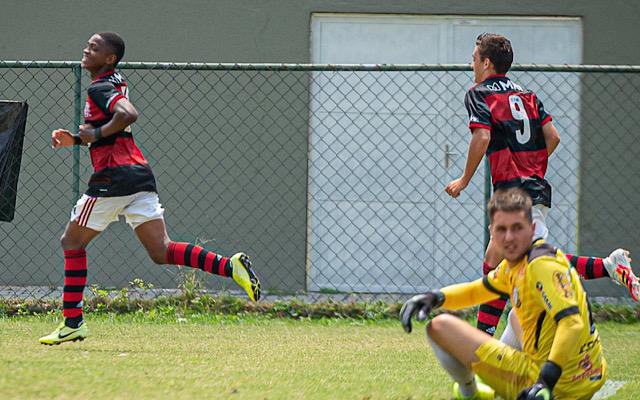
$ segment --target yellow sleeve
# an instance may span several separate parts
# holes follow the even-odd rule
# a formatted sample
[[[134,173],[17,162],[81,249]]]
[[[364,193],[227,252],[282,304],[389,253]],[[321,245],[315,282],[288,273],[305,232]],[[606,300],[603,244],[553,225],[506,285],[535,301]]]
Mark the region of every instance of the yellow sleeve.
[[[529,274],[528,282],[531,292],[537,294],[536,300],[544,307],[547,314],[555,320],[557,326],[548,359],[564,369],[567,365],[568,360],[575,355],[575,348],[580,341],[580,337],[584,327],[571,275],[571,268],[567,265],[558,261],[555,257],[543,256],[532,261],[527,272]]]
[[[500,296],[487,288],[483,282],[483,278],[476,281],[448,286],[440,290],[444,294],[445,298],[442,308],[453,310],[465,308],[475,305],[484,303],[491,300],[497,299]]]
[[[564,370],[570,357],[575,356],[576,352],[574,351],[580,342],[580,338],[583,327],[583,322],[579,314],[573,314],[563,318],[558,321],[557,328],[548,359],[554,362]]]
[[[503,260],[495,269],[489,272],[489,274],[483,277],[483,283],[486,288],[500,296],[504,296],[509,297],[509,292],[510,292],[508,284],[509,279],[508,278],[506,268],[506,260]]]

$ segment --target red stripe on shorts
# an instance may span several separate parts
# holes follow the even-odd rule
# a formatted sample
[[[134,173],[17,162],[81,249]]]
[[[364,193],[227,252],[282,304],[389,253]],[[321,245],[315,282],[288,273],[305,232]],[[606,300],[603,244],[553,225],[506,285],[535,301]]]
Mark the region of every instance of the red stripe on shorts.
[[[91,198],[86,202],[80,217],[79,220],[78,224],[81,226],[86,227],[87,224],[92,211],[97,200],[98,199],[94,197],[92,198]]]

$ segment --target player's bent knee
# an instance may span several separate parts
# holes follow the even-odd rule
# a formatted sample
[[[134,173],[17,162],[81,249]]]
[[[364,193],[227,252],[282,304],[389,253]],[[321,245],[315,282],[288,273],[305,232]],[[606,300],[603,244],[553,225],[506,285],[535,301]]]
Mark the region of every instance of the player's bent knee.
[[[163,265],[168,263],[166,257],[166,253],[162,252],[148,252],[149,256],[154,263],[158,265]]]
[[[82,242],[76,240],[65,233],[64,232],[60,239],[60,243],[61,247],[65,250],[76,250],[80,249],[84,247]]]
[[[444,313],[436,316],[427,324],[427,335],[432,338],[437,339],[437,338],[447,334],[453,318],[457,318],[452,315]]]

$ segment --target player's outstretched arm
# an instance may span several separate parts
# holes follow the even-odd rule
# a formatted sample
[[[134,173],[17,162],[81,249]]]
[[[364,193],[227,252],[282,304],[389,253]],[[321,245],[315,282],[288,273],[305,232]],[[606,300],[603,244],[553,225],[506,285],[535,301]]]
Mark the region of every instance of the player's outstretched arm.
[[[450,182],[445,188],[445,192],[456,199],[460,194],[468,185],[483,157],[489,145],[491,135],[489,129],[479,128],[474,128],[471,141],[469,145],[468,153],[464,171],[462,177]]]
[[[51,138],[51,144],[52,148],[56,149],[62,147],[66,147],[75,145],[80,144],[79,137],[74,135],[70,131],[63,129],[57,129],[52,131]]]
[[[486,302],[497,298],[501,295],[487,289],[483,282],[483,278],[476,281],[451,285],[438,290],[430,291],[424,294],[417,295],[413,297],[404,304],[400,312],[400,317],[403,328],[409,334],[412,329],[411,320],[413,316],[417,314],[416,320],[423,321],[428,318],[430,313],[434,310],[441,307],[451,310],[461,309]]]

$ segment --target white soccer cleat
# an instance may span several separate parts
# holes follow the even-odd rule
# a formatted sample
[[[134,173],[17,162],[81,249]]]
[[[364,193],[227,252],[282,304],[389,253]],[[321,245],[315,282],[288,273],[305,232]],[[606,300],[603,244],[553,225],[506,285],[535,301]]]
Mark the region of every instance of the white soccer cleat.
[[[629,251],[620,248],[613,251],[607,258],[603,259],[603,264],[612,280],[616,283],[624,286],[628,289],[630,294],[634,301],[639,301],[640,295],[640,282],[631,267],[631,259],[629,255]]]

